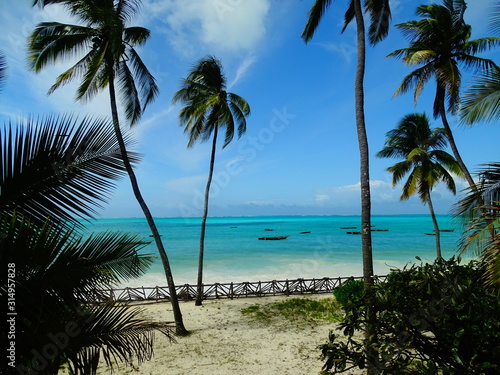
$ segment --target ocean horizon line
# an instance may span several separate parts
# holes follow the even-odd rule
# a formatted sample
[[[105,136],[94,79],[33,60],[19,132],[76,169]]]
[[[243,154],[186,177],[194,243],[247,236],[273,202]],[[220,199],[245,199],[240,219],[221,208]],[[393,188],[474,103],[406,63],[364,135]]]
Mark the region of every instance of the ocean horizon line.
[[[248,218],[263,217],[361,217],[361,214],[300,214],[292,215],[294,214],[282,215],[273,215],[268,214],[264,215],[210,215],[206,218],[243,218],[250,217]],[[103,217],[89,218],[82,218],[85,220],[114,219],[145,219],[145,216],[101,216]],[[371,217],[403,216],[411,216],[430,217],[430,214],[413,213],[409,213],[403,214],[400,213],[396,214],[372,214]],[[154,216],[153,219],[201,219],[203,216]],[[438,216],[454,217],[454,214],[435,214]]]

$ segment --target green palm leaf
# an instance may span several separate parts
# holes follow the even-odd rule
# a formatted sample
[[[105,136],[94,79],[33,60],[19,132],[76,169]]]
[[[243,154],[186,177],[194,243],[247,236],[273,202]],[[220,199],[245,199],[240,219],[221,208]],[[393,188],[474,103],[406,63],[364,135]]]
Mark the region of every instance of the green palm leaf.
[[[76,225],[81,225],[74,217],[84,218],[95,214],[103,201],[105,203],[113,187],[113,182],[123,176],[124,169],[119,148],[115,139],[112,126],[106,121],[87,118],[79,119],[67,117],[49,117],[37,120],[29,119],[17,124],[8,124],[0,129],[1,181],[2,193],[0,197],[0,212],[5,213],[16,210],[21,214],[42,222],[49,216],[60,223],[66,222]],[[132,160],[138,161],[137,155],[131,153]]]
[[[54,22],[44,22],[37,26],[29,38],[29,49],[28,60],[31,68],[37,72],[44,68],[47,64],[51,64],[62,59],[72,59],[86,50],[91,44],[94,34],[91,28],[75,25],[71,25]]]
[[[72,353],[69,357],[73,368],[81,371],[87,368],[88,374],[97,374],[95,365],[96,358],[103,358],[108,368],[114,369],[119,362],[128,363],[135,359],[138,364],[151,359],[154,353],[153,344],[155,332],[159,331],[173,340],[174,333],[172,328],[169,324],[144,321],[141,317],[142,309],[119,305],[101,305],[89,308],[80,323],[85,335],[78,336],[73,341],[70,349]]]
[[[126,234],[108,233],[92,236],[85,240],[49,220],[40,226],[14,213],[0,216],[0,260],[2,264],[16,264],[16,311],[22,319],[17,322],[16,351],[16,363],[30,369],[34,352],[44,353],[48,338],[57,344],[60,350],[51,358],[45,358],[47,373],[55,373],[64,362],[69,361],[72,367],[94,371],[101,355],[107,360],[111,359],[125,361],[135,358],[140,362],[151,357],[153,331],[158,330],[172,337],[172,326],[144,321],[138,315],[140,311],[116,304],[89,306],[98,288],[106,287],[111,282],[137,276],[143,273],[152,260],[150,256],[137,254],[145,244],[140,238]],[[7,272],[0,275],[0,301],[7,306]],[[8,336],[2,334],[2,340]],[[116,365],[108,362],[110,366]]]
[[[319,23],[327,9],[331,4],[333,0],[316,0],[313,5],[309,11],[308,19],[301,36],[307,44],[311,40],[319,24]]]
[[[497,67],[490,70],[485,71],[476,77],[474,82],[467,90],[464,95],[460,112],[462,120],[467,124],[471,124],[480,121],[493,121],[500,118],[500,68]]]

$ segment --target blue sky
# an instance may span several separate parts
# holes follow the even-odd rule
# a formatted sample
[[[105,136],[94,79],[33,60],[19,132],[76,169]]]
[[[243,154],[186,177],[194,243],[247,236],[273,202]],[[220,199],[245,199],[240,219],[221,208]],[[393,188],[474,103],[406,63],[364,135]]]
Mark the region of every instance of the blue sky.
[[[252,113],[247,122],[247,134],[217,152],[209,215],[218,216],[263,215],[358,215],[360,211],[359,174],[359,155],[355,125],[353,83],[356,64],[355,30],[352,26],[340,35],[347,1],[335,1],[329,10],[312,41],[307,46],[300,38],[312,0],[198,0],[143,0],[142,12],[130,23],[150,28],[152,37],[139,52],[159,84],[160,95],[133,130],[136,141],[135,149],[144,155],[136,170],[140,186],[154,216],[200,216],[210,157],[210,142],[187,149],[187,138],[178,122],[179,106],[171,106],[171,98],[195,62],[210,53],[222,60],[230,90],[244,97],[250,104]],[[0,111],[3,121],[20,119],[25,116],[61,113],[110,115],[107,91],[88,103],[74,103],[75,86],[66,86],[48,97],[45,93],[70,62],[53,65],[37,75],[29,71],[26,62],[26,37],[37,23],[45,21],[73,22],[62,8],[53,5],[42,10],[30,7],[31,1],[1,2],[0,48],[7,56],[8,77],[1,96]],[[386,132],[394,128],[404,115],[414,112],[431,112],[434,84],[429,82],[416,108],[411,94],[391,98],[403,77],[413,69],[386,55],[408,45],[397,29],[391,28],[389,37],[377,46],[368,48],[365,91],[366,97],[366,119],[370,150],[373,214],[425,214],[429,211],[416,197],[404,202],[399,201],[400,189],[391,187],[391,175],[384,170],[396,160],[374,158],[383,146]],[[468,128],[458,125],[456,119],[450,118],[458,146],[469,169],[475,172],[481,164],[498,160],[498,129],[495,124],[480,124]],[[133,217],[142,215],[125,178],[100,216],[105,217]],[[487,17],[492,0],[469,0],[465,18],[473,27],[473,38],[488,36]],[[393,0],[393,24],[415,19],[416,6],[426,1]],[[433,192],[436,212],[446,214],[456,199],[440,185]],[[496,50],[480,55],[499,61],[500,52]],[[465,73],[464,88],[470,80]],[[466,185],[456,181],[460,189]]]

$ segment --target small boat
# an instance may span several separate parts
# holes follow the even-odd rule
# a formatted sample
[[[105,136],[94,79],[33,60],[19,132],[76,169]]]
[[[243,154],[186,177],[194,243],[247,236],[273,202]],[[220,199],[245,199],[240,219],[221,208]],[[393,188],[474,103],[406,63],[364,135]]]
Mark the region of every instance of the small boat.
[[[362,231],[348,231],[345,233],[350,234],[362,234]]]
[[[268,228],[264,229],[264,231],[273,231],[273,229],[269,229]]]
[[[298,234],[307,234],[312,232],[310,231],[303,231]]]
[[[236,226],[232,226],[229,228],[239,228]]]
[[[257,239],[262,240],[283,240],[288,238],[290,236],[274,236],[272,237],[260,237]]]
[[[354,226],[348,226],[344,227],[340,227],[340,229],[355,229],[358,227]]]

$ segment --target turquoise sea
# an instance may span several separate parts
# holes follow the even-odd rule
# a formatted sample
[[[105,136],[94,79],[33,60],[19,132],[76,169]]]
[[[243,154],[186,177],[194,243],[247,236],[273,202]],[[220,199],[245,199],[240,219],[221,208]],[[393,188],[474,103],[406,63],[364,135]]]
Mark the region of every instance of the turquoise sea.
[[[300,278],[314,278],[362,275],[361,236],[346,233],[349,229],[340,229],[347,226],[360,228],[360,216],[271,216],[267,217],[211,217],[207,220],[204,283],[247,281],[264,281]],[[400,215],[396,216],[372,216],[373,229],[390,229],[386,231],[373,232],[373,250],[375,273],[379,275],[386,274],[390,268],[401,267],[410,262],[415,262],[416,255],[425,261],[435,260],[435,236],[423,234],[433,232],[432,220],[429,215]],[[176,284],[195,284],[199,246],[200,218],[157,218],[156,221],[170,261]],[[145,218],[121,218],[117,219],[98,219],[87,226],[89,231],[114,230],[141,234],[145,239],[152,240]],[[451,232],[441,232],[441,247],[445,258],[455,255],[461,232],[461,223],[449,216],[438,216],[440,229],[455,230]],[[123,285],[130,286],[162,286],[167,285],[159,257],[147,274]],[[266,236],[290,236],[286,239],[278,241],[264,241],[257,238]],[[150,244],[142,251],[157,254],[154,244]]]

